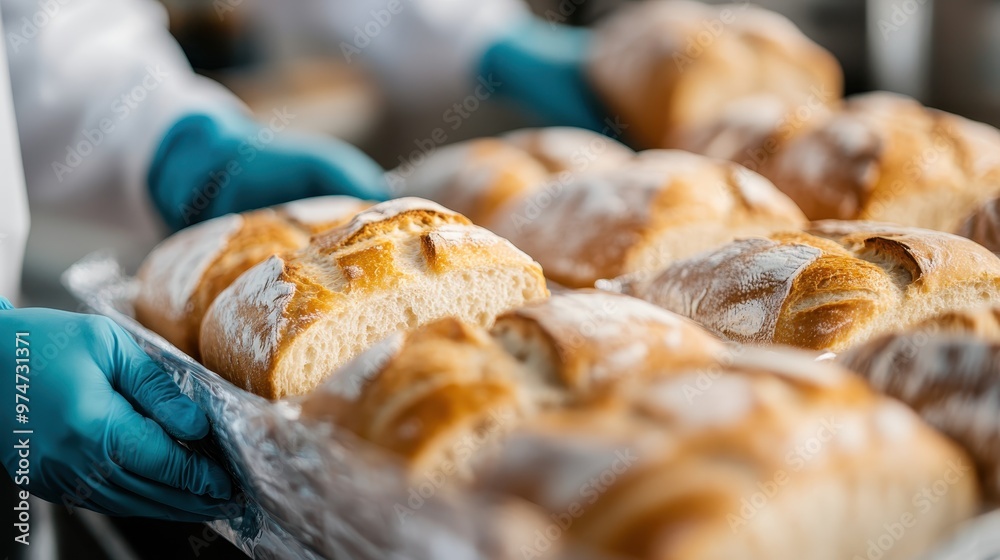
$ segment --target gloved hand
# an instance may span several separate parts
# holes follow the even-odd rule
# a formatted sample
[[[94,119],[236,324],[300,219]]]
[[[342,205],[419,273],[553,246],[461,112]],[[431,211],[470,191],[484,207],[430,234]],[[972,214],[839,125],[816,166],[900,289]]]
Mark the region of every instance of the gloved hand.
[[[118,325],[103,317],[43,309],[14,309],[7,300],[0,298],[0,371],[4,372],[0,394],[3,404],[0,423],[7,441],[2,450],[3,463],[16,485],[43,499],[70,507],[82,507],[110,515],[143,516],[182,521],[200,521],[224,517],[240,510],[228,501],[233,488],[225,470],[210,460],[186,449],[170,437],[190,441],[205,437],[210,429],[206,416]],[[31,434],[16,434],[13,430],[32,430]]]
[[[537,18],[531,18],[514,27],[487,49],[479,67],[480,75],[490,77],[501,84],[497,88],[500,95],[511,100],[523,109],[543,119],[546,125],[574,126],[599,131],[604,127],[605,110],[587,81],[585,64],[592,34],[588,30],[552,24]]]
[[[366,199],[383,200],[389,195],[383,169],[357,148],[338,140],[322,137],[295,136],[284,130],[290,117],[277,110],[269,123],[258,123],[241,114],[189,115],[176,122],[163,138],[151,165],[148,180],[152,200],[169,226],[176,230],[224,214],[249,210],[313,196],[340,194]]]

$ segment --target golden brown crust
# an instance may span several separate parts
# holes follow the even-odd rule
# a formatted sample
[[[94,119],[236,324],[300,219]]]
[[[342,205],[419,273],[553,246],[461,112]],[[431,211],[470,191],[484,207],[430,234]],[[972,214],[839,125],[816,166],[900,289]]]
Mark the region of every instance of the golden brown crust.
[[[920,530],[896,542],[897,559],[918,553],[958,522],[976,513],[976,476],[961,470],[950,472],[951,464],[968,464],[967,456],[895,401],[877,396],[860,380],[841,368],[816,363],[809,358],[748,349],[726,366],[715,370],[711,386],[699,391],[694,383],[705,371],[696,367],[667,369],[657,378],[629,378],[599,407],[587,406],[545,413],[516,429],[508,438],[498,458],[482,468],[480,484],[490,490],[524,497],[556,515],[570,511],[574,520],[567,533],[589,545],[608,552],[644,558],[804,558],[813,553],[820,538],[831,557],[850,557],[890,520],[910,510],[913,493],[947,475],[950,482],[948,497],[936,514],[921,520]],[[854,508],[874,494],[881,496],[876,506]],[[804,515],[821,509],[826,515]],[[795,524],[794,536],[784,529]]]
[[[539,190],[567,175],[593,170],[614,168],[627,162],[635,155],[629,148],[609,138],[583,129],[554,127],[513,131],[497,138],[480,138],[445,147],[428,157],[427,161],[401,180],[403,194],[434,200],[470,218],[474,223],[488,227],[500,216],[503,207],[520,197]]]
[[[945,233],[877,223],[827,221],[814,223],[805,233],[778,234],[769,239],[742,239],[712,253],[676,264],[648,285],[626,285],[626,290],[673,311],[692,318],[723,337],[740,342],[760,344],[785,344],[816,350],[842,350],[878,334],[913,325],[949,309],[959,310],[1000,302],[1000,260],[984,248],[961,237]]]
[[[415,327],[445,315],[457,315],[486,326],[496,314],[512,306],[548,296],[540,267],[502,238],[471,224],[467,218],[425,200],[398,199],[369,208],[341,227],[314,237],[310,246],[252,268],[217,298],[203,322],[201,341],[205,365],[242,387],[271,399],[305,393],[359,352],[395,330]],[[481,295],[470,293],[477,274],[484,276]]]
[[[498,317],[491,332],[510,353],[539,371],[543,371],[543,383],[573,394],[576,398],[595,391],[600,387],[617,381],[619,376],[638,377],[653,375],[665,368],[691,363],[702,363],[710,357],[724,353],[724,344],[695,324],[635,298],[591,290],[578,290],[555,295],[547,300],[518,308]]]
[[[197,360],[200,355],[199,346],[200,326],[207,309],[218,295],[244,272],[271,256],[299,249],[307,245],[311,235],[344,223],[372,203],[345,196],[329,196],[302,200],[272,208],[221,217],[183,230],[162,243],[145,260],[139,271],[140,289],[135,305],[137,319]]]
[[[567,287],[591,287],[597,280],[628,274],[648,274],[660,270],[675,261],[746,235],[760,235],[804,226],[803,216],[798,208],[761,177],[734,164],[678,151],[651,150],[640,154],[627,166],[577,175],[564,184],[524,197],[504,210],[505,217],[489,226],[540,261],[549,278]]]
[[[648,148],[670,148],[691,149],[703,144],[705,135],[718,127],[729,110],[748,99],[771,98],[780,108],[778,113],[794,114],[798,108],[836,104],[842,92],[842,72],[835,58],[798,31],[786,18],[753,6],[714,6],[684,1],[644,2],[622,8],[599,26],[589,66],[590,77],[602,99],[629,127],[626,132],[635,144]]]
[[[347,427],[362,437],[403,457],[418,475],[424,470],[440,470],[444,462],[452,462],[449,471],[462,471],[472,454],[487,446],[487,440],[497,438],[513,427],[518,417],[526,413],[530,403],[516,382],[519,365],[494,342],[485,331],[448,317],[410,333],[403,348],[364,387],[345,415]],[[459,449],[463,439],[475,437],[479,443],[467,449]],[[323,418],[307,417],[308,422]]]
[[[622,296],[585,291],[559,293],[547,303],[530,305],[502,316],[489,337],[484,331],[452,319],[436,321],[378,349],[352,374],[361,376],[358,392],[335,390],[336,378],[305,400],[302,418],[309,422],[338,422],[401,457],[413,481],[434,480],[436,485],[470,482],[493,493],[527,499],[549,513],[569,538],[591,549],[643,558],[806,558],[821,541],[831,557],[847,557],[884,528],[885,519],[897,519],[915,507],[911,497],[943,478],[950,484],[932,512],[920,516],[919,527],[893,545],[900,560],[919,552],[977,510],[977,478],[967,470],[968,457],[896,401],[874,394],[863,380],[836,365],[816,363],[810,355],[735,348],[715,356],[721,346],[689,323]],[[644,349],[628,360],[609,359],[631,339]],[[673,349],[675,354],[656,354],[660,347]],[[817,246],[832,243],[816,237]],[[847,252],[837,244],[830,252]]]
[[[956,231],[977,208],[1000,192],[1000,133],[991,127],[950,114],[926,108],[910,98],[886,93],[873,93],[850,98],[834,116],[792,139],[761,167],[761,172],[794,200],[811,219],[854,219],[883,221],[950,232]]]

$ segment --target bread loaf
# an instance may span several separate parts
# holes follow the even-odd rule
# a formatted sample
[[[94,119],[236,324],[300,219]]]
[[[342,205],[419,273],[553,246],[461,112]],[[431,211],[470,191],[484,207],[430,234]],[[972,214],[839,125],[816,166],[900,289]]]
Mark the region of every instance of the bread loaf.
[[[905,559],[921,551],[977,509],[977,482],[968,457],[898,402],[876,395],[857,377],[834,365],[817,363],[808,356],[727,347],[690,322],[638,300],[619,295],[582,291],[560,293],[500,316],[488,337],[483,330],[448,318],[387,340],[368,351],[304,400],[301,417],[304,422],[337,422],[398,455],[410,469],[411,484],[466,485],[531,501],[547,512],[553,524],[516,547],[523,557],[541,557],[549,546],[579,544],[624,558],[834,560],[867,554],[868,545],[905,514],[914,519],[884,558]]]
[[[449,315],[480,325],[490,325],[500,312],[548,296],[540,267],[506,240],[471,224],[467,218],[430,202],[411,198],[381,203],[356,215],[348,224],[315,236],[309,246],[293,253],[274,256],[249,270],[217,297],[205,316],[199,341],[204,364],[237,385],[270,399],[307,393],[340,366],[372,344],[399,329],[412,328]]]
[[[838,104],[842,90],[842,72],[835,58],[800,32],[789,20],[775,13],[746,4],[710,5],[683,0],[662,0],[631,4],[622,8],[598,26],[589,64],[590,80],[605,104],[629,126],[625,131],[632,143],[645,148],[676,148],[692,150],[704,145],[705,135],[712,132],[748,99],[765,100],[777,109],[773,112],[773,127],[779,127],[782,115],[793,115],[802,108],[823,107]]]
[[[698,362],[726,353],[723,344],[693,323],[635,298],[591,290],[561,293],[500,315],[490,333],[452,318],[439,320],[405,335],[391,336],[358,357],[305,399],[301,416],[308,422],[327,422],[340,425],[404,458],[415,478],[446,471],[449,479],[468,481],[471,460],[482,457],[505,434],[539,410],[579,400],[623,376],[651,375],[670,365]]]
[[[629,148],[607,137],[582,129],[562,127],[517,130],[497,138],[476,139],[441,148],[406,177],[402,177],[399,170],[389,173],[398,177],[403,195],[430,199],[467,216],[475,223],[487,227],[497,219],[497,213],[508,203],[523,194],[544,188],[547,184],[585,171],[613,169],[630,161],[635,154]]]
[[[198,340],[202,318],[215,297],[245,271],[274,254],[299,249],[308,243],[310,235],[344,223],[371,204],[353,197],[331,196],[306,199],[273,208],[223,216],[187,228],[166,239],[148,255],[138,271],[139,291],[134,303],[136,319],[194,358],[199,357]]]
[[[607,384],[615,383],[619,377],[642,377],[655,374],[664,369],[723,356],[728,353],[726,345],[693,322],[637,299],[593,290],[578,290],[555,295],[547,301],[518,308],[499,316],[491,332],[507,352],[523,363],[534,373],[534,393],[545,401],[564,402],[591,394]],[[546,399],[546,387],[560,396]]]
[[[902,518],[909,529],[893,536],[893,546],[880,552],[886,560],[913,558],[977,510],[977,482],[968,457],[901,404],[873,394],[862,381],[844,370],[803,357],[749,350],[718,373],[704,394],[689,394],[701,373],[697,368],[668,370],[657,378],[630,378],[599,406],[584,406],[544,413],[509,435],[500,455],[478,474],[480,485],[490,491],[520,496],[547,509],[569,536],[623,558],[700,559],[837,560],[867,556],[869,545]]]
[[[1000,194],[1000,132],[991,127],[950,114],[926,108],[912,99],[889,93],[874,93],[848,98],[843,109],[823,124],[792,139],[759,169],[796,202],[810,219],[853,219],[883,221],[950,232],[955,232],[980,205]]]
[[[720,336],[734,341],[756,344],[785,344],[809,349],[841,351],[878,335],[910,326],[949,310],[962,310],[1000,302],[1000,258],[965,238],[941,232],[866,222],[816,221],[805,233],[774,234],[771,238],[753,238],[736,241],[720,249],[673,265],[647,285],[625,283],[625,290],[694,320]]]
[[[837,358],[845,366],[861,374],[877,389],[910,405],[928,422],[961,444],[974,458],[989,497],[995,501],[1000,499],[1000,372],[1000,307],[989,307],[965,312],[950,312],[931,319],[906,331],[883,336]]]
[[[568,287],[590,287],[599,279],[631,274],[659,271],[675,261],[718,246],[739,237],[802,227],[806,223],[799,209],[762,177],[737,165],[684,152],[651,150],[641,153],[626,166],[581,174],[554,188],[527,194],[510,204],[488,227],[506,237],[541,263],[549,278]]]

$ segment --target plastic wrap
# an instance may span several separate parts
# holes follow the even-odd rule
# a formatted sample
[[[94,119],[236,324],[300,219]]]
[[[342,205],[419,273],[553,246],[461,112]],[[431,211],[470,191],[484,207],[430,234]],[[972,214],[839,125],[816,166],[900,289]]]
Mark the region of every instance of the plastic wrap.
[[[211,372],[133,319],[132,301],[136,292],[136,282],[125,275],[112,255],[95,254],[74,265],[63,277],[68,289],[89,308],[116,321],[136,338],[142,348],[177,381],[182,390],[205,410],[213,426],[213,444],[199,450],[214,456],[229,469],[246,505],[243,517],[209,524],[216,531],[253,558],[408,559],[455,559],[500,558],[512,555],[512,542],[504,532],[509,524],[495,523],[497,504],[484,497],[449,495],[446,489],[407,512],[415,515],[400,515],[408,492],[398,466],[385,454],[345,434],[307,427],[297,421],[298,407],[294,402],[271,402],[238,388]]]

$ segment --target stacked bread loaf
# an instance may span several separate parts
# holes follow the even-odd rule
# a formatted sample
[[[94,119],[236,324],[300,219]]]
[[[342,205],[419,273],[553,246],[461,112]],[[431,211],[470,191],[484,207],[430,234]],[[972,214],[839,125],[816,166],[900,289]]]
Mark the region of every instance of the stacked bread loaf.
[[[834,57],[806,37],[785,17],[747,4],[710,5],[684,0],[662,0],[638,3],[619,10],[598,26],[589,68],[591,82],[611,112],[625,124],[629,140],[645,148],[676,148],[698,151],[723,149],[717,144],[748,145],[772,134],[801,126],[801,112],[819,115],[838,104],[842,93],[842,70]]]
[[[721,336],[741,343],[790,345],[808,349],[841,351],[876,336],[915,324],[943,312],[1000,303],[1000,257],[963,237],[935,231],[868,222],[820,221],[801,232],[775,234],[770,237],[739,240],[719,249],[672,265],[649,283],[624,282],[624,290],[695,320]]]
[[[194,358],[199,357],[198,342],[203,316],[215,298],[241,274],[273,254],[300,249],[308,244],[310,235],[345,223],[372,203],[345,196],[330,196],[301,200],[273,208],[225,216],[198,224],[181,231],[161,243],[145,260],[138,273],[139,292],[134,304],[137,319]]]
[[[591,287],[598,279],[658,271],[675,261],[741,237],[803,227],[806,220],[797,207],[764,178],[735,164],[679,151],[653,150],[635,154],[614,141],[589,132],[575,129],[524,130],[497,139],[475,140],[436,152],[403,182],[405,194],[426,197],[474,217],[477,222],[508,239],[541,263],[549,279],[568,287]]]
[[[335,422],[399,456],[416,485],[429,480],[455,487],[472,486],[522,498],[546,510],[557,533],[543,527],[547,542],[527,541],[517,547],[540,558],[552,540],[574,540],[603,551],[629,558],[848,558],[866,553],[867,543],[904,514],[916,523],[885,558],[910,558],[977,510],[976,477],[964,452],[922,423],[907,407],[871,392],[860,379],[830,364],[820,364],[807,357],[729,347],[685,319],[626,296],[584,291],[563,293],[500,316],[490,333],[451,318],[393,338],[365,354],[303,402],[303,422]],[[950,486],[929,511],[918,510],[915,501],[922,491],[947,478]]]
[[[810,219],[855,219],[883,221],[956,233],[977,209],[1000,194],[1000,133],[995,128],[950,114],[926,108],[912,99],[888,93],[873,93],[850,98],[833,116],[794,137],[760,166],[760,172],[769,178],[798,204]],[[983,218],[964,226],[963,234],[988,238]]]
[[[224,217],[178,233],[152,252],[140,273],[141,290],[135,306],[140,320],[193,355],[199,355],[204,364],[239,386],[271,399],[307,392],[353,356],[397,329],[415,327],[437,318],[455,316],[474,324],[489,326],[498,313],[548,295],[540,267],[505,240],[470,223],[468,219],[428,201],[401,199],[371,207],[358,201],[334,200],[306,209],[300,205]],[[331,211],[346,223],[332,228]]]

